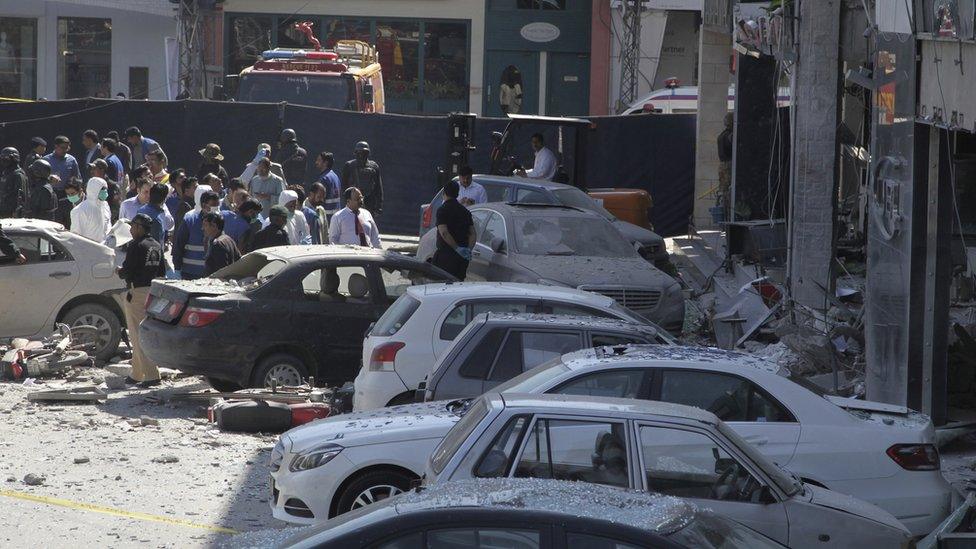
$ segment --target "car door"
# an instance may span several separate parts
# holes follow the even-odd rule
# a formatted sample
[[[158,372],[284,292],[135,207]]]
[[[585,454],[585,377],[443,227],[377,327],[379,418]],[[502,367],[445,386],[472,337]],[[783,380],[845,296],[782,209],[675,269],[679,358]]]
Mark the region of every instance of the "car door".
[[[0,314],[0,337],[27,337],[53,329],[53,320],[63,302],[68,298],[80,279],[80,269],[70,253],[60,244],[40,234],[11,231],[8,235],[20,249],[28,261],[22,265],[11,262],[0,262],[0,303],[16,310],[16,314]]]
[[[736,375],[698,370],[655,368],[655,380],[651,399],[693,406],[713,412],[741,436],[774,462],[785,467],[792,459],[798,443],[801,426],[787,408],[749,380]]]
[[[583,341],[583,331],[563,330],[511,329],[500,346],[496,347],[498,350],[490,369],[484,377],[484,381],[481,391],[472,396],[488,391],[492,388],[545,362],[581,348]]]
[[[468,279],[487,281],[509,281],[504,275],[506,270],[505,263],[507,252],[504,247],[496,252],[492,247],[492,243],[498,239],[507,247],[507,239],[505,222],[498,212],[490,211],[478,236],[476,244],[472,252],[472,257],[468,269]]]
[[[749,466],[712,437],[708,432],[677,424],[639,421],[633,423],[639,463],[634,469],[640,487],[648,491],[689,499],[695,503],[739,522],[783,544],[790,542],[788,519],[785,506],[782,502],[764,499],[763,482],[756,477]]]

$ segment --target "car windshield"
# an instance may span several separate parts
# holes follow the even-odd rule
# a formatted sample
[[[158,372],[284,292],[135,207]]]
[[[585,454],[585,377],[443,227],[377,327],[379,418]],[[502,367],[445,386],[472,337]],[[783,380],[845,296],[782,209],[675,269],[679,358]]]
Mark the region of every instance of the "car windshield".
[[[557,357],[549,361],[527,371],[495,387],[493,390],[502,393],[536,393],[540,387],[544,386],[554,379],[569,371],[569,368],[562,362],[561,358]]]
[[[636,251],[609,223],[582,216],[558,216],[530,217],[515,217],[514,224],[516,251],[522,255],[545,256],[577,256],[615,258],[625,258],[638,257]]]
[[[241,78],[238,96],[238,101],[249,102],[287,102],[297,104],[344,110],[350,110],[350,87],[348,79],[337,76],[321,76],[270,74],[247,74]]]
[[[789,496],[791,496],[799,492],[802,488],[801,484],[789,473],[785,471],[762,454],[753,446],[747,442],[737,433],[724,422],[719,422],[718,429],[723,435],[730,439],[735,446],[744,453],[785,493]]]
[[[238,261],[214,273],[211,277],[227,281],[234,281],[241,285],[245,291],[252,291],[266,284],[288,264],[283,260],[269,257],[260,252],[253,252],[244,256]]]
[[[579,208],[584,210],[593,211],[599,214],[609,221],[616,220],[615,216],[605,209],[595,200],[587,194],[576,188],[567,188],[563,189],[555,189],[552,191],[559,203],[568,206]]]
[[[440,474],[451,458],[460,447],[474,428],[488,415],[488,406],[485,398],[481,398],[467,406],[467,410],[463,412],[462,420],[455,424],[431,455],[431,463],[434,473]]]

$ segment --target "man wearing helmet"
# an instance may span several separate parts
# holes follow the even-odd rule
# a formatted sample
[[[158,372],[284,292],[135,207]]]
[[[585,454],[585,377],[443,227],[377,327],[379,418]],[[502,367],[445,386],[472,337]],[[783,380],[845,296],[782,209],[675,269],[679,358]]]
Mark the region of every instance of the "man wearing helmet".
[[[29,168],[30,188],[29,196],[24,204],[23,217],[48,220],[54,221],[58,208],[58,199],[50,182],[52,168],[48,161],[42,158],[34,161]]]
[[[282,168],[286,185],[296,185],[306,188],[307,153],[305,149],[301,147],[297,141],[297,137],[296,132],[292,129],[284,129],[281,133],[279,139],[279,149],[273,159],[273,163],[280,164]]]
[[[22,195],[27,187],[27,175],[19,164],[19,152],[14,147],[7,147],[0,150],[0,218],[7,218],[14,217],[23,200]]]
[[[369,159],[370,150],[369,145],[366,141],[361,141],[355,144],[354,154],[355,158],[344,164],[341,180],[344,190],[350,187],[357,187],[363,193],[363,204],[371,213],[378,215],[382,213],[383,191],[379,165],[374,161]]]

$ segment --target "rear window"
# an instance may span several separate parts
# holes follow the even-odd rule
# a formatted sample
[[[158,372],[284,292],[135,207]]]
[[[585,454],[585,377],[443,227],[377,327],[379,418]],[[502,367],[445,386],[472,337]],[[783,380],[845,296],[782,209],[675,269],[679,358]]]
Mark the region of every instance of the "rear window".
[[[380,318],[377,322],[370,334],[380,336],[390,336],[395,334],[401,329],[420,306],[420,301],[406,294],[404,294],[394,302]]]
[[[440,474],[452,457],[458,450],[469,435],[488,414],[488,406],[485,398],[480,398],[472,403],[459,422],[455,424],[432,454],[431,461],[432,468],[436,474]]]
[[[223,280],[234,280],[244,287],[245,291],[254,290],[264,285],[275,277],[287,264],[284,260],[271,258],[259,252],[253,252],[246,255],[236,262],[215,272],[211,277]]]

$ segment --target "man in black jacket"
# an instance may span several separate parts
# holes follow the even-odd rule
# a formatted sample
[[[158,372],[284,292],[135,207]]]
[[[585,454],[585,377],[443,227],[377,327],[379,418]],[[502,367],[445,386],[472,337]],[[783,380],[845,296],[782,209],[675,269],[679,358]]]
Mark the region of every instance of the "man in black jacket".
[[[117,270],[118,274],[126,283],[128,290],[125,297],[124,310],[128,335],[132,351],[131,372],[127,381],[145,387],[158,385],[160,376],[157,367],[149,361],[142,350],[139,335],[139,325],[146,315],[145,305],[152,279],[166,275],[161,244],[148,234],[153,220],[146,214],[136,214],[130,223],[130,234],[133,239],[127,244],[126,255],[122,267]]]
[[[203,215],[203,230],[206,242],[204,277],[208,277],[215,272],[235,262],[240,259],[241,254],[234,240],[223,232],[224,224],[224,218],[220,213],[208,212]]]
[[[288,219],[288,210],[283,206],[279,205],[271,206],[269,217],[269,225],[254,235],[250,248],[244,251],[245,253],[269,247],[286,245],[290,244],[287,232],[283,229]]]
[[[297,135],[293,129],[286,129],[281,132],[279,139],[279,149],[273,159],[273,162],[281,165],[286,185],[298,185],[305,188],[307,184],[306,180],[307,162],[307,152],[297,141]]]
[[[51,174],[51,166],[45,159],[37,159],[29,168],[30,184],[28,197],[24,204],[23,217],[54,221],[58,208],[58,199],[52,186],[49,181]]]
[[[22,254],[17,245],[8,237],[4,233],[2,226],[0,226],[0,264],[7,263],[12,261],[19,265],[25,264],[27,261],[26,257]]]
[[[21,205],[22,197],[27,187],[28,181],[26,174],[19,164],[19,153],[14,147],[6,147],[0,151],[0,218],[9,218],[14,216]]]
[[[374,217],[378,217],[382,212],[383,196],[383,188],[379,165],[374,161],[369,159],[370,150],[369,145],[366,141],[360,141],[355,146],[354,152],[355,158],[345,163],[342,173],[341,180],[343,190],[352,187],[357,187],[363,194],[363,203],[365,207]]]

